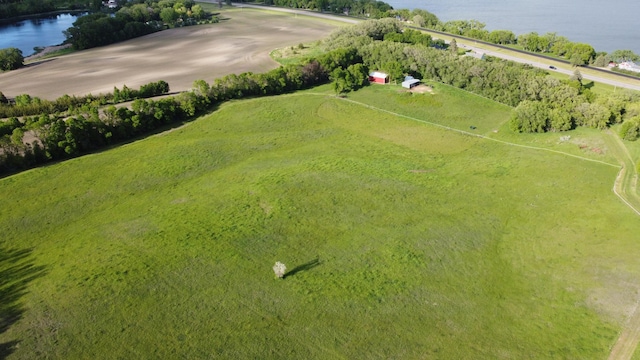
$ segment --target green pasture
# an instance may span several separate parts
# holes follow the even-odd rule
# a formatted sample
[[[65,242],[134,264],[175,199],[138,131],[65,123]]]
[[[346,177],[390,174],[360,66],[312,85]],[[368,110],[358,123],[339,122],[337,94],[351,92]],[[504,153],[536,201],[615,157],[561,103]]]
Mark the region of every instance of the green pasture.
[[[619,168],[557,153],[496,142],[429,124],[434,123],[491,136],[504,136],[511,109],[470,94],[435,85],[433,94],[404,94],[399,87],[371,86],[341,99],[331,96],[328,86],[284,96],[230,102],[183,127],[114,149],[0,179],[0,315],[0,351],[10,359],[184,358],[285,359],[605,359],[635,301],[640,272],[637,216],[610,191]],[[275,279],[271,267],[279,260],[289,267],[285,279]]]
[[[456,129],[473,136],[484,136],[500,141],[526,146],[531,146],[587,158],[612,164],[619,164],[614,155],[609,151],[600,131],[587,128],[578,128],[569,132],[537,134],[515,133],[510,131],[508,123],[510,107],[455,88],[444,84],[426,80],[425,84],[432,88],[432,93],[416,94],[407,91],[399,86],[371,86],[365,91],[349,94],[349,99],[368,105],[379,111],[396,113],[405,118],[414,120],[418,123],[431,123]]]

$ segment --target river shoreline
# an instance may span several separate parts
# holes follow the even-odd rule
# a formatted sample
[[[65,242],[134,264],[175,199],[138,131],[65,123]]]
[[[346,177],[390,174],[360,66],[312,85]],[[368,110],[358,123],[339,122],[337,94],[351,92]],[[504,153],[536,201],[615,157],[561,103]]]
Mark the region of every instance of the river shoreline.
[[[24,58],[24,61],[27,62],[33,61],[45,56],[51,53],[61,50],[69,48],[73,45],[69,44],[60,44],[62,45],[47,46],[45,47],[40,51],[34,54]]]
[[[64,31],[71,27],[76,20],[87,13],[86,11],[57,11],[59,12],[40,14],[35,16],[16,18],[10,23],[0,24],[0,48],[17,48],[21,50],[24,57],[30,57],[37,54],[47,47],[64,45],[67,41]]]

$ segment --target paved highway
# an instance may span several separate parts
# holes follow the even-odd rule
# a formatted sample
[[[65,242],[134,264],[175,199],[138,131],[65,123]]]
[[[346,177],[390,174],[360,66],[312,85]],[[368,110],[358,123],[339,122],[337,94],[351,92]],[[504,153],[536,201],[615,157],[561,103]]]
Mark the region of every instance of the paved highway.
[[[572,68],[568,65],[557,65],[556,61],[550,60],[543,57],[539,57],[534,54],[528,54],[528,58],[519,57],[515,54],[508,54],[504,53],[500,50],[493,50],[484,46],[475,46],[464,43],[459,43],[459,46],[474,51],[483,53],[487,55],[512,61],[522,63],[527,63],[536,67],[569,75],[573,75],[575,68]],[[579,68],[584,79],[619,87],[640,91],[640,80],[630,79],[622,76],[620,80],[615,78],[619,76],[612,72],[609,77],[592,74],[592,70],[585,68]],[[554,70],[548,68],[553,65],[557,68]]]

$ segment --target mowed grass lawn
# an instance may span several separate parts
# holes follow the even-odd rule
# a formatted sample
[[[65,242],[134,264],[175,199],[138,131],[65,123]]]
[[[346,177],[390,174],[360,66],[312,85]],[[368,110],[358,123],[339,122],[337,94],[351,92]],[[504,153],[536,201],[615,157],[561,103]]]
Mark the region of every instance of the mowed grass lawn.
[[[1,299],[4,324],[0,331],[0,350],[16,359],[136,358],[333,359],[444,359],[605,358],[636,299],[640,222],[610,191],[618,168],[542,151],[510,146],[449,131],[326,95],[301,93],[283,96],[231,102],[184,127],[100,153],[30,171],[0,180]],[[451,119],[452,104],[464,102],[450,121],[465,125],[464,116],[484,132],[508,120],[510,108],[461,92],[447,91],[413,96],[410,114],[435,122]],[[408,98],[372,87],[351,95],[349,99],[367,98],[378,105]],[[276,280],[271,268],[276,261],[283,261],[291,272],[284,280]]]

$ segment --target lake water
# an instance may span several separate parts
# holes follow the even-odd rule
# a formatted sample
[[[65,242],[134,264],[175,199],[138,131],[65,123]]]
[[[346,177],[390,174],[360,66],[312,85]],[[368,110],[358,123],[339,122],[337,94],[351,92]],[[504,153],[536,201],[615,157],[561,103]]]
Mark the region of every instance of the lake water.
[[[63,31],[71,27],[78,17],[78,14],[61,14],[33,19],[24,20],[11,24],[0,24],[0,48],[5,48],[14,47],[20,49],[25,57],[34,54],[34,47],[42,47],[60,44],[66,40]]]
[[[534,31],[540,34],[555,32],[559,35],[566,37],[571,41],[590,44],[598,51],[631,50],[640,56],[640,33],[637,20],[640,13],[640,0],[620,0],[613,2],[598,0],[384,0],[396,9],[424,9],[436,15],[441,21],[458,20],[476,20],[486,23],[486,30],[511,30],[517,35]]]

